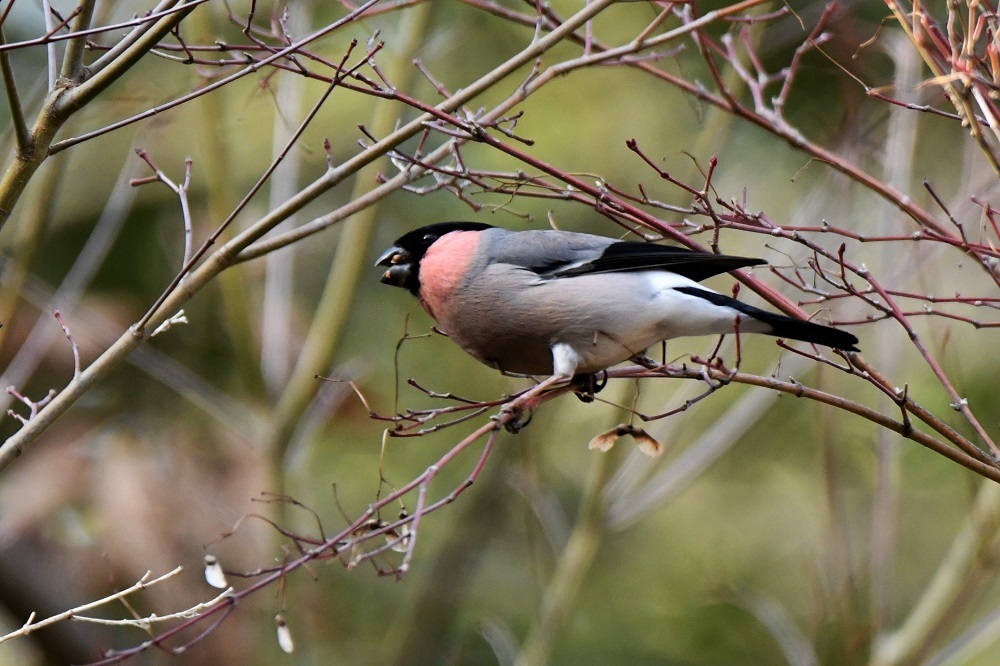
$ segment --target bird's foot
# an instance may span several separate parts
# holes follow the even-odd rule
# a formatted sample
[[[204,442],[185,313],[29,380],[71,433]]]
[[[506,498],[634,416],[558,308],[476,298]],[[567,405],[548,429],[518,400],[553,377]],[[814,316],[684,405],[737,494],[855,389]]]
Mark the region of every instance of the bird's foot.
[[[502,406],[496,418],[509,432],[516,433],[525,427],[530,421],[534,410],[543,400],[543,394],[554,385],[566,381],[568,377],[556,374],[551,376]],[[526,412],[528,418],[523,418]]]
[[[587,403],[593,402],[595,394],[599,393],[607,385],[608,379],[607,371],[605,370],[600,373],[602,377],[598,381],[598,373],[579,374],[573,377],[571,384],[574,389],[575,396],[582,402]]]
[[[533,413],[533,409],[529,406],[514,406],[508,405],[501,409],[500,414],[496,417],[501,422],[505,430],[513,434],[517,434],[532,421]]]

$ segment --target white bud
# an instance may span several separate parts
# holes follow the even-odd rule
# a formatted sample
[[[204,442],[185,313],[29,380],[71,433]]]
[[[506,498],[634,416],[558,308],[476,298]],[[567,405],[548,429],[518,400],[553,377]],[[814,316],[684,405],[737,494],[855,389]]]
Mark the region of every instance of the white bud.
[[[208,584],[218,589],[226,589],[228,585],[225,575],[220,564],[215,556],[207,553],[204,558],[205,572],[205,578]]]
[[[294,644],[287,622],[282,614],[275,615],[276,630],[278,643],[283,652],[290,654],[294,651]]]

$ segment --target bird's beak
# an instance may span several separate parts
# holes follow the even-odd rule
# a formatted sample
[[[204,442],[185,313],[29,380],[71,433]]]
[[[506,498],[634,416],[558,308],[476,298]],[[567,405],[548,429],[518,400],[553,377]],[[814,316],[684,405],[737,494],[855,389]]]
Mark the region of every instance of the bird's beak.
[[[390,266],[408,261],[409,257],[409,253],[397,246],[393,246],[386,250],[377,260],[375,266]]]
[[[403,249],[397,246],[393,246],[384,252],[376,261],[376,266],[389,266],[388,270],[384,273],[381,279],[382,283],[400,287],[405,286],[405,283],[411,272],[410,253]]]

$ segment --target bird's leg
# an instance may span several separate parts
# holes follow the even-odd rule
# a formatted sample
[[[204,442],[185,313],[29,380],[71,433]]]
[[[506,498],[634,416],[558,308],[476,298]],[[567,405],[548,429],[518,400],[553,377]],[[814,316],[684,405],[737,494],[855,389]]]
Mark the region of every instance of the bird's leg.
[[[582,360],[580,355],[569,343],[559,342],[551,345],[553,374],[537,385],[502,407],[499,416],[503,421],[506,429],[515,433],[526,425],[528,421],[521,421],[521,414],[526,410],[531,413],[540,402],[545,391],[557,384],[572,380]]]

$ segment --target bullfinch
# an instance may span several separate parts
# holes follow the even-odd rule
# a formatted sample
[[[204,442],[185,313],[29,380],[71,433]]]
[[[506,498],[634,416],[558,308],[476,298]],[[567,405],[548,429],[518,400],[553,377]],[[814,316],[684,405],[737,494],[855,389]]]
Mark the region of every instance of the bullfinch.
[[[858,338],[848,332],[758,309],[700,285],[701,280],[743,267],[765,264],[761,259],[721,255],[644,242],[619,240],[589,234],[550,230],[512,231],[477,222],[447,222],[421,227],[402,236],[376,262],[387,267],[381,282],[408,289],[458,346],[483,363],[507,373],[569,377],[592,374],[642,354],[653,344],[676,337],[734,333],[757,333],[808,342],[847,351],[857,351]]]

